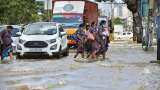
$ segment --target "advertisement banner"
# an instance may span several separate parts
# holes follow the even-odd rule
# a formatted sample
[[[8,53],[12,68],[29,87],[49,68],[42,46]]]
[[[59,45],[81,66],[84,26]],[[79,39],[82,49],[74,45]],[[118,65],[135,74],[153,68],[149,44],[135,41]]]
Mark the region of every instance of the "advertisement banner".
[[[83,1],[56,1],[54,5],[53,12],[53,14],[62,13],[75,13],[82,14],[84,12],[84,8],[85,2]]]

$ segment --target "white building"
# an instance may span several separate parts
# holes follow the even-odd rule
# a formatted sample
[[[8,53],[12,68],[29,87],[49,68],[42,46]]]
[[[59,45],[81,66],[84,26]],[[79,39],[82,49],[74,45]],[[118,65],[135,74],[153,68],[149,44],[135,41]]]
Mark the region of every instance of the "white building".
[[[130,10],[128,9],[126,4],[118,4],[114,5],[114,17],[117,18],[118,17],[122,19],[126,19],[132,16],[132,14]]]
[[[101,16],[106,16],[111,17],[112,14],[111,9],[111,5],[109,1],[107,2],[98,2],[98,7],[101,12]]]

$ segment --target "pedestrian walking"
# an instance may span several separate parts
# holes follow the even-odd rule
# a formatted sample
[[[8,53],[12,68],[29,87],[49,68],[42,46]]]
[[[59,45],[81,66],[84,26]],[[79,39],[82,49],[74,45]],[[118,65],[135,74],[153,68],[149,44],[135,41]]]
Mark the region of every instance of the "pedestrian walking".
[[[101,21],[99,26],[98,33],[98,39],[99,37],[98,41],[100,45],[100,48],[96,54],[98,58],[99,55],[103,55],[103,59],[105,59],[105,55],[108,49],[109,37],[109,32],[107,27],[105,26],[106,22],[107,21]]]
[[[78,30],[76,32],[77,39],[76,37],[77,44],[78,48],[77,46],[77,51],[74,57],[75,59],[80,53],[81,55],[81,57],[84,58],[84,47],[85,39],[85,35],[84,24],[80,24]]]
[[[94,39],[95,39],[93,35],[90,31],[90,25],[86,25],[86,34],[85,32],[86,37],[85,50],[87,53],[87,58],[90,57],[90,56],[92,52],[92,43]]]
[[[11,37],[11,30],[14,28],[11,26],[7,26],[5,30],[0,33],[0,36],[3,43],[2,48],[2,54],[1,52],[2,61],[9,60],[7,59],[12,60],[13,60],[13,57],[12,50],[13,52],[12,47],[12,43],[13,41]]]
[[[92,39],[92,52],[91,50],[92,54],[91,52],[91,58],[94,59],[96,58],[96,54],[99,49],[100,45],[98,42],[98,32],[97,27],[95,22],[92,22],[91,25],[90,30],[89,30],[92,35],[93,35],[94,39],[93,41]]]

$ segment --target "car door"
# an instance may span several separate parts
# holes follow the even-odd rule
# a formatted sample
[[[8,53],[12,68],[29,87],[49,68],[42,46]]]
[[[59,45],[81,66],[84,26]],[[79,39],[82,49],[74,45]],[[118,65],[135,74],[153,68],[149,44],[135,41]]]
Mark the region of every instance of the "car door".
[[[61,49],[63,50],[67,48],[67,33],[66,33],[61,25],[59,25],[59,29],[61,40]]]

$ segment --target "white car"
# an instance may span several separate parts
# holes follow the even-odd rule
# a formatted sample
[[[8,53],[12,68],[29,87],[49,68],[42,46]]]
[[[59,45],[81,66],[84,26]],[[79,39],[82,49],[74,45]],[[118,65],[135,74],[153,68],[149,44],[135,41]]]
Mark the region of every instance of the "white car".
[[[63,28],[60,24],[52,22],[38,22],[36,23],[30,24],[26,26],[21,36],[20,37],[17,47],[18,56],[22,56],[31,54],[32,55],[36,54],[37,55],[46,54],[50,56],[56,55],[59,59],[61,55],[67,56],[68,55],[67,40],[67,34],[68,33],[64,32]]]
[[[117,35],[117,40],[129,40],[133,38],[133,33],[131,32],[124,32]]]
[[[131,32],[123,32],[122,37],[124,40],[129,40],[133,38],[133,33]]]

